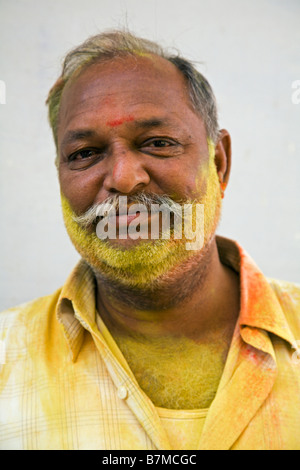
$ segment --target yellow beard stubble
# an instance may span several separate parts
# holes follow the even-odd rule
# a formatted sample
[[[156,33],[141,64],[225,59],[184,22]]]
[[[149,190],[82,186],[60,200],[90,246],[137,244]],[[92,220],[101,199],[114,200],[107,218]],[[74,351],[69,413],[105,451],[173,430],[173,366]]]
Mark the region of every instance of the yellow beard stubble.
[[[144,241],[126,250],[113,247],[107,242],[99,239],[95,232],[91,233],[78,225],[73,218],[75,214],[65,196],[61,194],[62,209],[65,225],[70,238],[76,249],[79,253],[95,271],[112,280],[120,282],[124,285],[134,287],[140,287],[147,286],[187,259],[195,256],[195,251],[186,249],[186,242],[185,238],[178,240],[171,238],[167,240],[163,239]],[[204,244],[203,249],[211,239],[216,229],[219,220],[221,208],[221,200],[220,185],[214,160],[215,152],[213,142],[208,139],[209,159],[207,170],[207,185],[205,194],[196,203],[204,204]]]

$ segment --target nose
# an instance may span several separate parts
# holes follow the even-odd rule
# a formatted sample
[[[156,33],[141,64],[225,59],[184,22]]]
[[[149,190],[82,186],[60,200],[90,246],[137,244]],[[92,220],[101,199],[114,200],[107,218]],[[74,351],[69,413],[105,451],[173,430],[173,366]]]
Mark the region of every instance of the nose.
[[[120,150],[113,153],[107,161],[108,168],[103,183],[104,189],[109,193],[116,193],[129,194],[145,188],[150,183],[150,176],[140,155],[136,152],[128,150]]]

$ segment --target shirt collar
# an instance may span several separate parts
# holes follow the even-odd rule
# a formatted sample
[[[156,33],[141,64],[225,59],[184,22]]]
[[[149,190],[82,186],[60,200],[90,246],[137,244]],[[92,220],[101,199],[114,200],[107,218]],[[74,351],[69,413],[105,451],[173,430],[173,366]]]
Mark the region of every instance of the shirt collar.
[[[96,284],[93,272],[89,265],[82,259],[81,259],[70,274],[61,291],[58,301],[56,313],[59,321],[62,325],[65,336],[71,351],[72,360],[76,361],[83,342],[84,336],[86,330],[95,329],[96,325]]]
[[[222,263],[227,265],[239,273],[240,277],[240,308],[239,323],[241,328],[247,327],[260,329],[276,335],[293,345],[295,341],[288,324],[281,306],[276,296],[267,279],[244,249],[236,242],[223,237],[217,236],[217,242],[219,254]]]
[[[260,329],[274,334],[294,345],[295,342],[279,302],[267,280],[251,258],[237,242],[217,235],[216,239],[221,262],[240,274],[240,296],[241,300],[240,307],[239,323],[242,335],[242,329]],[[96,330],[96,307],[95,303],[96,289],[95,278],[91,268],[84,260],[80,260],[68,278],[61,291],[57,306],[57,317],[62,326],[71,351],[72,360],[75,361],[81,348],[86,330]],[[243,334],[244,339],[250,335]],[[260,343],[252,345],[259,347]]]

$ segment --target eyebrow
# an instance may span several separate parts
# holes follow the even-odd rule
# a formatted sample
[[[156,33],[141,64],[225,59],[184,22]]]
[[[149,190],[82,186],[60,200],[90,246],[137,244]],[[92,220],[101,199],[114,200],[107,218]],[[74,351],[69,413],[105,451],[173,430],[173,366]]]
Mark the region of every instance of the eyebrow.
[[[74,130],[69,130],[64,137],[61,145],[64,146],[74,142],[83,140],[87,138],[94,138],[98,136],[98,134],[95,130],[91,129],[76,129]],[[158,118],[154,117],[154,118],[143,119],[137,120],[132,121],[131,124],[137,129],[146,129],[155,128],[172,124],[168,118]]]
[[[150,118],[148,119],[136,120],[132,123],[134,127],[138,128],[139,129],[144,128],[146,129],[158,127],[171,124],[170,123],[170,120],[167,118]]]
[[[75,130],[72,130],[68,131],[62,141],[62,146],[78,141],[86,139],[87,138],[94,137],[98,134],[93,130],[89,129],[79,129]]]

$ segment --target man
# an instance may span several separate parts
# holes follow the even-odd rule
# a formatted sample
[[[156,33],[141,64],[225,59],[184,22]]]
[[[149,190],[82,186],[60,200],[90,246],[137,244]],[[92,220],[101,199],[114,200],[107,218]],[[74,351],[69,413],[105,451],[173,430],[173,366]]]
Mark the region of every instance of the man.
[[[229,132],[218,128],[215,99],[208,81],[186,60],[178,56],[170,56],[157,45],[129,34],[118,31],[92,37],[66,56],[62,74],[48,95],[49,115],[57,150],[57,164],[65,225],[72,241],[82,258],[62,288],[53,294],[1,314],[2,338],[6,353],[1,379],[1,447],[9,449],[239,449],[300,449],[300,360],[296,349],[300,335],[300,289],[290,283],[267,280],[239,244],[215,235],[230,171],[231,147]],[[165,213],[169,216],[168,237],[163,224]],[[175,211],[182,209],[182,221]],[[161,211],[150,211],[160,205]]]

